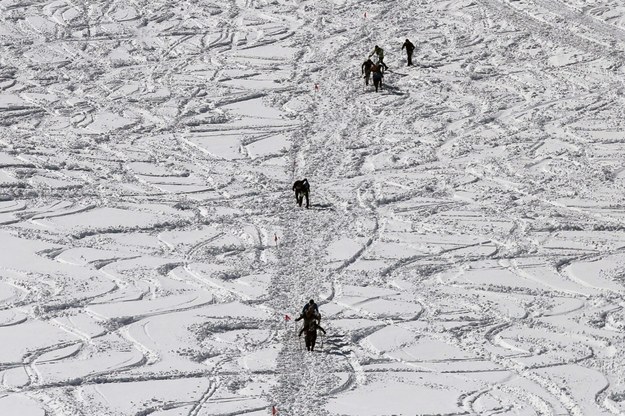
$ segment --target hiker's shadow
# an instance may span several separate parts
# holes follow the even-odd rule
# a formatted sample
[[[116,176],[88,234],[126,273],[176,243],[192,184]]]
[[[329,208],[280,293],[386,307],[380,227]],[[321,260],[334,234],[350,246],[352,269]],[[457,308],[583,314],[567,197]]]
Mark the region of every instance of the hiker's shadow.
[[[331,204],[322,203],[319,203],[315,204],[310,204],[310,208],[315,210],[328,211],[334,211],[335,209],[333,205]]]
[[[393,85],[385,84],[383,87],[383,92],[385,89],[388,93],[396,95],[404,95],[407,93],[401,90],[397,87]]]
[[[325,335],[323,338],[322,348],[319,350],[329,354],[344,356],[348,354],[350,345],[345,339],[345,337],[340,335]],[[319,344],[319,339],[317,343]]]

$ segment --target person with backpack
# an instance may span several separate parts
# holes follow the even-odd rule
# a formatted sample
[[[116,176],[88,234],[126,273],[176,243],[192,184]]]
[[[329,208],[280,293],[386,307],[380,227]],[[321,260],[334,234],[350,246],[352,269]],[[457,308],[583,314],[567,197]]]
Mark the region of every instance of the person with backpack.
[[[307,302],[303,308],[302,315],[306,315],[307,312],[309,308],[312,308],[313,313],[320,319],[320,315],[319,311],[318,306],[313,299],[310,299],[308,303]]]
[[[374,50],[369,54],[369,58],[371,58],[374,54],[377,55],[378,59],[378,65],[383,66],[385,71],[386,70],[388,69],[387,65],[383,62],[384,58],[384,50],[380,47],[377,45],[375,45]]]
[[[310,208],[309,201],[309,196],[310,186],[306,178],[302,180],[295,181],[292,188],[295,193],[296,201],[301,208],[303,201],[304,197],[306,200],[306,208]]]
[[[414,44],[412,44],[407,38],[402,46],[402,51],[405,47],[407,55],[407,66],[412,66],[412,58],[413,52],[415,48]]]
[[[365,85],[368,87],[371,74],[371,69],[374,64],[372,60],[369,58],[362,64],[361,69],[361,74],[364,74],[365,81]]]
[[[317,335],[317,330],[321,330],[325,336],[326,332],[325,329],[320,326],[318,322],[313,319],[303,321],[304,325],[297,336],[301,337],[302,333],[305,333],[305,343],[307,351],[313,351],[316,343]]]

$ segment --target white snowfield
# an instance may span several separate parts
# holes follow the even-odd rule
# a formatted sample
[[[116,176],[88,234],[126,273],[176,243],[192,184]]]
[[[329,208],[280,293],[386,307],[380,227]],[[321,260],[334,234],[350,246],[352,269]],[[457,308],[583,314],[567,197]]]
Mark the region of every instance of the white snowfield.
[[[0,416],[220,416],[277,414],[282,416],[479,415],[625,415],[625,7],[620,0],[374,0],[47,1],[1,0],[0,13]],[[319,336],[315,352],[305,351],[295,318],[311,297],[319,303],[327,336]],[[360,67],[376,44],[384,48],[388,70],[380,93],[364,85]],[[304,178],[311,183],[311,209],[296,206],[292,182]],[[416,45],[413,67],[407,67],[402,45],[407,37]]]

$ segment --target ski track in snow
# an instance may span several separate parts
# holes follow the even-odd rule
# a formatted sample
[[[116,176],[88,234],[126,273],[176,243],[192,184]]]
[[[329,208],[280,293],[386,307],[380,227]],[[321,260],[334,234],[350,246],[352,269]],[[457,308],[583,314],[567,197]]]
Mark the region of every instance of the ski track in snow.
[[[625,166],[624,100],[625,8],[616,1],[548,0],[355,1],[225,0],[210,2],[14,2],[0,3],[0,225],[0,409],[22,415],[186,416],[271,414],[272,405],[283,415],[618,415],[625,412],[624,362]],[[327,335],[318,337],[317,352],[306,352],[294,319],[310,297],[318,301]],[[388,68],[380,93],[364,86],[359,67],[376,43],[385,48]],[[306,177],[311,182],[311,210],[295,206],[291,182]],[[417,46],[413,67],[406,67],[401,45],[406,36]]]

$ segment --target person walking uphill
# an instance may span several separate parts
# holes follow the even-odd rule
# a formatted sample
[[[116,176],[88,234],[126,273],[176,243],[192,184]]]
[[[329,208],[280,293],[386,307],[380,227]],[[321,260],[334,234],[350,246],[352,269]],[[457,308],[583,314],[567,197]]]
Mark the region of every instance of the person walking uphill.
[[[415,46],[407,38],[402,46],[402,51],[405,47],[407,55],[407,66],[411,66],[413,65],[412,60],[413,50],[414,52]]]
[[[320,321],[321,317],[318,307],[318,306],[312,298],[309,302],[304,305],[302,312],[300,316],[296,321],[302,319],[307,313],[309,309],[311,310],[315,318],[316,319]]]
[[[317,330],[321,330],[325,336],[326,332],[325,329],[320,326],[318,322],[314,320],[309,320],[311,321],[306,322],[297,336],[301,337],[302,333],[305,333],[305,343],[307,351],[313,351],[316,343],[317,335]]]
[[[377,45],[375,45],[374,50],[369,54],[369,58],[371,58],[374,54],[377,55],[378,59],[378,65],[381,65],[386,70],[388,69],[387,65],[383,62],[384,58],[384,50]]]
[[[319,312],[317,304],[311,299],[304,307],[301,315],[294,321],[304,320],[304,324],[299,333],[300,338],[303,333],[306,333],[305,342],[307,350],[314,351],[317,335],[317,330],[321,330],[325,334],[326,332],[320,325],[321,316]]]
[[[383,73],[381,65],[376,65],[374,64],[371,69],[372,73],[374,88],[375,86],[375,91],[378,92],[378,89],[382,87]]]
[[[362,64],[361,69],[361,74],[364,74],[365,81],[365,85],[368,87],[371,74],[371,69],[374,64],[372,60],[368,59]]]

